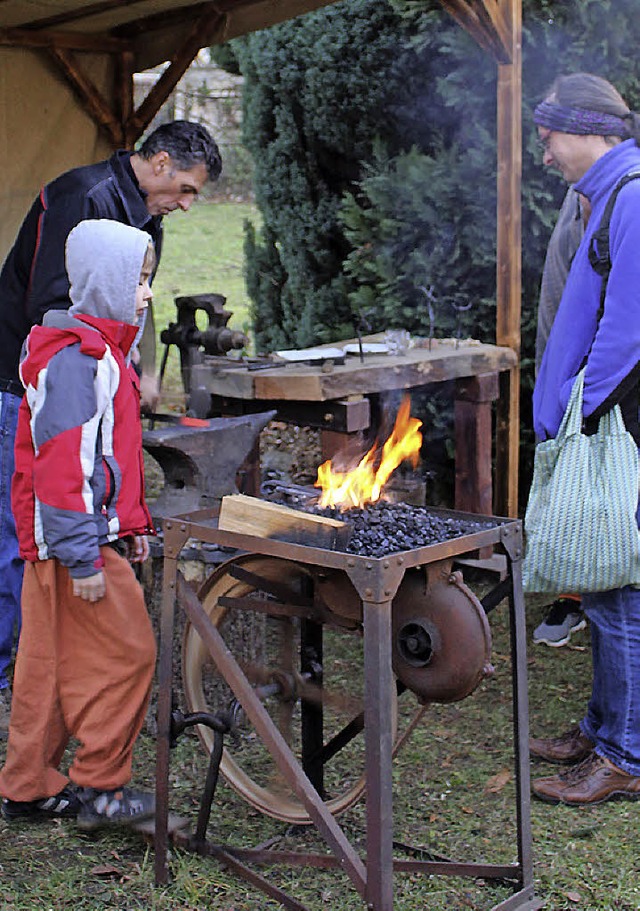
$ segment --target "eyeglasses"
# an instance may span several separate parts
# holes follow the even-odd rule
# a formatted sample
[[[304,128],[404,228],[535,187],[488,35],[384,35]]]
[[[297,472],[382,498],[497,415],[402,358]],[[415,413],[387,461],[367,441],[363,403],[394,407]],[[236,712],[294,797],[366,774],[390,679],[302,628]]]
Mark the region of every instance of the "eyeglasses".
[[[537,142],[537,146],[543,151],[548,151],[553,134],[553,131],[549,131],[547,135],[543,137],[538,137]]]

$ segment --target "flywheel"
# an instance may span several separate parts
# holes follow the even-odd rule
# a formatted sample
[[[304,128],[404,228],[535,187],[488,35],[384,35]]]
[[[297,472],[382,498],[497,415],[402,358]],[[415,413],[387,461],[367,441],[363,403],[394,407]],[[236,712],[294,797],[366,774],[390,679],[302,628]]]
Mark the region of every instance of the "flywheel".
[[[361,623],[352,609],[337,613],[322,601],[320,570],[288,560],[246,554],[221,565],[204,583],[198,594],[205,611],[257,692],[273,721],[333,815],[341,813],[357,801],[365,789],[364,696],[363,640]],[[184,632],[182,659],[184,693],[189,711],[214,712],[231,708],[238,722],[233,733],[227,736],[220,768],[225,779],[241,796],[262,813],[295,825],[311,823],[305,806],[281,774],[268,749],[237,704],[232,691],[194,627],[188,622]],[[201,725],[196,730],[205,749],[210,752],[213,740],[211,730]],[[397,697],[393,689],[393,734],[397,733]]]

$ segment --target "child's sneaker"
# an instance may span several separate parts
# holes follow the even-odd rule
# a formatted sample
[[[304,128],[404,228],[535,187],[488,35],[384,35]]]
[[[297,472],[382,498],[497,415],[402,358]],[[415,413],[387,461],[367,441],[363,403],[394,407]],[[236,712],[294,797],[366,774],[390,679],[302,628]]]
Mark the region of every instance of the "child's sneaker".
[[[79,828],[86,830],[94,829],[102,825],[130,824],[153,817],[155,813],[155,794],[124,787],[108,791],[102,791],[91,788],[84,788],[79,791],[79,797],[81,806],[77,818],[77,824]]]
[[[80,802],[76,792],[70,787],[66,787],[56,795],[31,801],[14,801],[7,798],[3,798],[0,810],[3,818],[8,822],[21,821],[30,821],[35,822],[47,819],[62,818],[75,818],[80,810]]]

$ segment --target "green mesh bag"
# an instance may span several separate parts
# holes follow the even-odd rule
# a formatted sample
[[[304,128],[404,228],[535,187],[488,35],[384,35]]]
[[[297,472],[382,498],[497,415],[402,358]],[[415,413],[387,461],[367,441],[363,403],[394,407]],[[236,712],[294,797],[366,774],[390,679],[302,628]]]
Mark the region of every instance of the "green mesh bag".
[[[640,539],[637,522],[639,467],[638,447],[626,428],[618,404],[600,419],[597,434],[587,436],[582,431],[583,371],[576,378],[565,414],[556,437],[538,444],[535,451],[533,479],[525,516],[525,553],[523,565],[523,585],[526,592],[563,593],[587,593],[617,589],[629,584],[640,585]]]

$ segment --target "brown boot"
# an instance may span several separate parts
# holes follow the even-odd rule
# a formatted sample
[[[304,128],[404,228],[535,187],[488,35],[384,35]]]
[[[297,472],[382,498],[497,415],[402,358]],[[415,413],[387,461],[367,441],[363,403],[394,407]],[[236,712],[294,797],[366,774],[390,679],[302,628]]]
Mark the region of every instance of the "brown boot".
[[[556,804],[561,803],[573,806],[586,806],[598,804],[612,798],[640,799],[640,776],[629,775],[617,767],[606,758],[592,752],[587,758],[577,765],[558,775],[532,781],[532,790],[535,796],[544,801]]]
[[[535,757],[551,762],[565,764],[580,762],[593,750],[594,744],[582,732],[578,726],[555,738],[541,739],[531,738],[529,742],[530,754]]]

